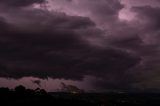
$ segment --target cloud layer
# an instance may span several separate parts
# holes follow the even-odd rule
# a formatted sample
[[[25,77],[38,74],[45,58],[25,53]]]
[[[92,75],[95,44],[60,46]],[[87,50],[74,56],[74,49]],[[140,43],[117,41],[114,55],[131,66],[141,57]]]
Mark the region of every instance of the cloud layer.
[[[92,82],[97,88],[122,89],[127,89],[142,86],[142,84],[146,83],[146,78],[150,78],[153,82],[152,76],[148,73],[160,73],[157,71],[159,62],[159,44],[160,24],[159,20],[160,16],[159,12],[160,8],[159,7],[145,6],[139,6],[131,8],[131,10],[135,15],[134,19],[129,21],[121,20],[119,17],[119,13],[125,6],[117,0],[98,0],[100,1],[92,0],[55,0],[53,1],[49,0],[44,9],[41,5],[37,8],[31,5],[34,4],[38,5],[47,1],[42,0],[26,0],[23,2],[20,0],[1,0],[0,5],[4,5],[0,9],[0,48],[2,52],[0,54],[0,76],[3,77],[19,78],[32,76],[41,78],[45,78],[49,77],[63,79],[81,80],[86,76],[93,76],[97,78],[96,80]]]
[[[31,5],[35,3],[42,3],[46,0],[22,0],[24,1],[20,0],[1,0],[0,3],[2,5],[11,6],[16,7],[20,7],[27,6]]]

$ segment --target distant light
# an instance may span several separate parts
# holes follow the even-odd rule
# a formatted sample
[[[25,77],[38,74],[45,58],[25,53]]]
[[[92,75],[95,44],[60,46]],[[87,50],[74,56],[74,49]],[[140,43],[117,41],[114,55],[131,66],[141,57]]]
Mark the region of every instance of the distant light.
[[[70,93],[74,94],[78,94],[80,92],[73,91]]]

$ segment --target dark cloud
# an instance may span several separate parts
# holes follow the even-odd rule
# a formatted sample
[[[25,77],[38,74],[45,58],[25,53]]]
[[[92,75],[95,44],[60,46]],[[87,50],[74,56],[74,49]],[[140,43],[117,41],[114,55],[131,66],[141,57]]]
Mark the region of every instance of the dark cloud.
[[[116,48],[120,48],[121,49],[137,55],[142,58],[141,59],[141,60],[136,66],[129,69],[124,73],[114,77],[110,76],[110,78],[108,75],[107,79],[96,80],[96,81],[92,83],[98,88],[96,89],[102,89],[102,88],[106,89],[110,88],[111,89],[122,89],[141,88],[139,89],[145,88],[143,89],[150,88],[159,88],[158,83],[160,82],[158,81],[159,73],[160,55],[159,37],[160,31],[159,22],[160,24],[159,17],[159,7],[144,6],[141,6],[137,7],[133,7],[132,10],[135,14],[135,19],[127,22],[121,22],[121,20],[116,20],[113,25],[109,25],[111,29],[112,30],[108,30],[111,32],[109,36],[107,36],[107,40],[109,44]]]
[[[85,16],[90,18],[96,22],[96,24],[104,24],[108,23],[108,24],[112,21],[113,23],[116,19],[117,20],[119,12],[124,6],[121,4],[119,0],[71,0],[71,2],[65,2],[68,0],[55,0],[50,2],[54,5],[50,9],[59,10],[68,14],[74,15],[73,14],[80,16]]]
[[[135,86],[133,87],[145,88],[159,88],[157,80],[158,76],[159,78],[159,74],[160,54],[159,38],[160,24],[159,25],[160,21],[159,22],[160,15],[159,11],[160,9],[159,7],[143,6],[139,6],[141,7],[136,7],[132,8],[132,12],[133,10],[136,14],[136,20],[134,24],[137,28],[137,34],[138,40],[137,38],[133,41],[135,42],[130,41],[129,45],[127,42],[123,43],[121,41],[120,45],[118,42],[118,45],[125,48],[126,46],[126,44],[128,44],[127,48],[132,49],[135,53],[139,54],[142,58],[142,60],[139,65],[138,65],[134,68],[130,69],[132,70],[132,75],[134,76],[135,82],[131,83]],[[133,50],[132,46],[134,43],[134,48]]]
[[[126,73],[126,69],[127,70],[139,62],[139,57],[129,54],[125,51],[119,49],[107,47],[104,48],[95,46],[87,40],[93,38],[98,35],[100,37],[101,35],[100,30],[96,28],[96,24],[88,18],[77,16],[68,16],[64,14],[60,13],[53,13],[51,14],[42,10],[43,11],[31,10],[20,10],[21,14],[12,15],[12,17],[16,17],[17,20],[23,18],[25,21],[15,23],[11,24],[6,22],[2,20],[2,25],[5,30],[1,31],[1,36],[3,39],[3,43],[1,40],[1,44],[0,48],[3,52],[0,53],[0,62],[3,68],[0,72],[0,77],[6,77],[19,78],[29,76],[44,78],[50,77],[55,78],[74,79],[80,79],[87,75],[90,75],[104,78],[110,75],[118,78],[118,74]],[[95,34],[91,32],[94,30]]]
[[[159,22],[160,15],[159,11],[160,9],[159,7],[143,6],[141,7],[135,7],[131,9],[135,12],[136,12],[136,17],[138,22],[139,28],[140,26],[138,33],[139,33],[139,37],[141,38],[143,42],[141,48],[142,48],[141,50],[142,54],[141,55],[148,55],[153,56],[154,59],[156,53],[157,54],[159,51],[159,38],[158,34],[159,36],[160,24],[160,20]],[[150,53],[148,54],[147,54],[147,50]],[[144,50],[145,52],[142,51]]]
[[[118,19],[118,15],[120,10],[124,8],[124,5],[121,4],[120,1],[116,0],[98,0],[100,1],[93,0],[95,1],[91,0],[85,0],[84,4],[84,8],[89,9],[91,15],[90,19],[91,18],[97,22],[98,23],[107,25],[108,23],[110,26],[111,22],[112,24],[116,22]],[[82,6],[83,8],[83,5]]]
[[[119,1],[115,0],[106,0],[94,1],[88,0],[84,2],[88,3],[89,2],[90,3],[89,7],[89,9],[90,7],[92,12],[97,14],[98,17],[105,16],[104,18],[107,18],[113,15],[117,15],[119,11],[120,10],[124,7]]]
[[[122,48],[128,49],[137,50],[137,47],[142,47],[143,43],[142,39],[138,36],[135,35],[135,36],[126,37],[121,39],[114,39],[116,40],[112,41],[112,45]]]
[[[1,10],[0,19],[0,48],[2,52],[0,52],[0,76],[2,77],[19,78],[32,76],[41,78],[45,78],[49,77],[63,79],[80,80],[87,76],[92,76],[96,77],[95,81],[91,82],[98,89],[129,89],[136,86],[140,86],[147,83],[147,77],[154,82],[153,76],[158,78],[160,58],[160,48],[159,44],[160,24],[159,20],[160,16],[159,12],[160,8],[147,6],[133,7],[132,12],[136,13],[134,20],[128,21],[121,20],[118,16],[120,11],[124,6],[117,0],[84,0],[77,3],[81,7],[79,11],[84,13],[77,16],[73,16],[66,15],[68,7],[62,3],[64,8],[66,11],[58,12],[40,9],[36,9],[31,7],[25,8],[14,8],[19,7],[28,6],[34,3],[41,3],[45,0],[29,0],[22,3],[20,0],[11,1],[7,0],[6,1],[2,0],[0,3],[7,6]],[[66,0],[70,3],[74,3],[77,1],[71,0]],[[74,5],[71,12],[74,11]],[[57,5],[62,2],[58,1]]]
[[[14,7],[19,7],[28,6],[34,3],[42,3],[46,0],[1,0],[0,3],[0,4]]]
[[[159,20],[160,16],[160,12],[159,14],[160,8],[158,7],[145,6],[141,7],[133,7],[132,10],[137,13],[137,16],[140,20],[144,26],[142,27],[146,27],[145,28],[147,27],[150,31],[152,29],[153,31],[153,29],[157,30],[160,29],[160,21]]]

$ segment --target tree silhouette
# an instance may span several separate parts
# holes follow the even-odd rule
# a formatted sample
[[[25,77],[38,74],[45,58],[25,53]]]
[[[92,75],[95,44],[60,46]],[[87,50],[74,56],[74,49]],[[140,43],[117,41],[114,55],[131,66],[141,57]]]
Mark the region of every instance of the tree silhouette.
[[[26,91],[26,88],[24,86],[20,85],[16,87],[15,88],[15,92],[22,92]]]
[[[15,86],[14,92],[15,90],[16,96],[21,97],[26,97],[27,95],[26,88],[24,86],[20,85],[16,87]]]

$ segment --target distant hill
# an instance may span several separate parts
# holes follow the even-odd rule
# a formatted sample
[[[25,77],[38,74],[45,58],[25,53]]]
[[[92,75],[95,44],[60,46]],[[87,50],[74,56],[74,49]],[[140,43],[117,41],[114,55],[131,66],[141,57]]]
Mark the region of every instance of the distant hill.
[[[82,93],[62,92],[52,92],[48,93],[43,89],[38,88],[34,90],[30,89],[26,89],[25,87],[20,85],[21,86],[18,86],[14,89],[13,90],[8,88],[0,88],[0,95],[1,105],[4,104],[4,106],[7,105],[15,105],[13,106],[19,105],[23,106],[24,105],[32,105],[57,106],[160,106],[160,93],[152,93],[138,92],[134,92],[130,93],[124,92],[118,93],[118,92],[98,93]]]

